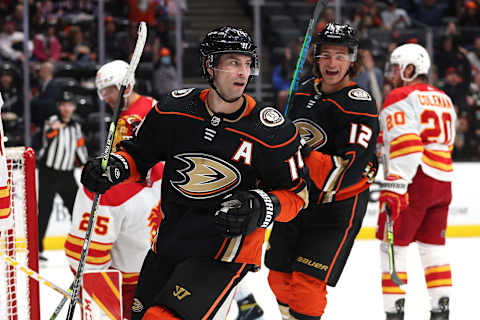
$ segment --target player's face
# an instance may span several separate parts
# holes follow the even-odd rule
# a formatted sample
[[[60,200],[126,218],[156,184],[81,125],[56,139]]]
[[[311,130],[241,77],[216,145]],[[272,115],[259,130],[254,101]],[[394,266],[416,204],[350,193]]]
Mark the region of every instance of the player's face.
[[[111,108],[114,108],[117,102],[119,92],[118,88],[114,85],[112,85],[100,90],[100,93],[104,100],[105,100],[107,104],[109,104]]]
[[[322,79],[322,89],[334,90],[338,90],[346,86],[350,81],[349,75],[345,76],[350,68],[351,63],[349,59],[348,47],[337,45],[323,44],[321,48],[319,56],[317,60],[318,67],[321,73]]]
[[[402,86],[403,82],[400,75],[400,68],[398,64],[394,64],[389,66],[386,77],[390,82],[394,88],[396,88]]]
[[[224,97],[228,99],[233,99],[241,96],[246,88],[251,71],[251,67],[252,61],[251,57],[239,54],[224,54],[219,59],[218,65],[214,67],[214,84]]]

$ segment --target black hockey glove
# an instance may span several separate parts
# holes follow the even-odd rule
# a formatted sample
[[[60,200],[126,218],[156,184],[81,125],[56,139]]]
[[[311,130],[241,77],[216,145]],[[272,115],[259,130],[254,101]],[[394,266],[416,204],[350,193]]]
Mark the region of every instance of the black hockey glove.
[[[273,195],[258,189],[247,191],[236,191],[226,196],[215,214],[216,220],[216,227],[221,234],[227,237],[232,237],[240,235],[248,235],[258,228],[267,228],[273,221],[280,211],[280,201]]]
[[[87,161],[81,173],[81,183],[90,191],[102,194],[106,192],[111,187],[127,179],[130,175],[129,166],[127,160],[119,154],[112,153],[109,158],[106,174],[103,174],[101,166],[102,158],[100,157]]]

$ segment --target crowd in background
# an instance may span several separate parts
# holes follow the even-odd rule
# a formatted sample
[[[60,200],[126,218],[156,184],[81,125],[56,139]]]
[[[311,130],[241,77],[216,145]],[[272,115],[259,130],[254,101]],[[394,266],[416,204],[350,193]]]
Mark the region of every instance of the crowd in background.
[[[417,43],[426,47],[426,32],[433,29],[433,63],[430,77],[432,84],[445,91],[453,100],[458,117],[453,155],[455,161],[480,161],[480,2],[475,0],[453,0],[449,1],[431,0],[376,0],[363,0],[356,2],[352,2],[342,11],[343,21],[357,28],[360,41],[358,54],[363,63],[362,71],[354,80],[373,95],[380,106],[384,98],[392,88],[387,75],[389,55],[397,46],[406,43]],[[272,82],[279,106],[285,104],[291,79],[296,65],[297,58],[304,38],[299,38],[284,49],[282,58],[273,71]],[[324,12],[317,26],[317,30],[321,30],[325,24],[335,20],[335,12],[333,7],[329,7]]]
[[[6,146],[24,145],[23,111],[25,98],[30,100],[33,146],[39,147],[43,122],[57,111],[57,102],[63,90],[71,90],[77,98],[76,115],[82,123],[91,156],[101,149],[98,142],[98,101],[94,83],[95,73],[99,66],[98,47],[98,0],[22,0],[0,0],[0,90],[5,101],[2,111],[2,119],[8,140]],[[458,116],[457,133],[453,155],[456,161],[471,161],[480,160],[480,0],[363,0],[359,1],[342,1],[342,20],[357,28],[361,40],[359,54],[363,62],[363,70],[354,81],[371,92],[380,105],[386,95],[392,88],[384,72],[388,69],[389,53],[398,45],[408,42],[426,45],[426,30],[433,27],[433,65],[430,76],[432,83],[445,91],[454,101]],[[121,59],[128,61],[136,40],[136,32],[139,21],[146,21],[148,25],[148,39],[137,74],[137,89],[140,93],[157,96],[176,87],[174,32],[174,15],[179,10],[186,10],[186,1],[160,0],[106,0],[104,4],[105,20],[105,61]],[[285,105],[302,38],[281,49],[280,58],[262,62],[273,63],[272,83],[277,105]],[[30,96],[24,97],[22,86],[22,63],[25,59],[23,52],[23,3],[28,3],[30,20],[28,51],[30,55]],[[333,5],[325,10],[317,26],[318,31],[326,23],[336,19]],[[315,0],[300,0],[306,3],[315,3]]]
[[[30,96],[25,98],[30,100],[32,145],[37,151],[40,147],[42,128],[46,119],[58,112],[57,105],[63,91],[71,91],[76,98],[76,116],[83,125],[91,155],[100,150],[98,140],[99,119],[97,94],[95,88],[95,74],[100,65],[98,54],[98,1],[94,0],[28,0],[0,0],[0,90],[5,101],[2,111],[2,115],[8,146],[24,145],[23,115],[24,109],[23,77],[24,47],[24,3],[28,3],[29,19],[29,40],[28,45],[30,81]],[[139,21],[146,21],[148,26],[148,36],[137,75],[140,92],[152,95],[158,95],[169,91],[175,87],[174,49],[172,32],[174,15],[183,2],[164,0],[126,0],[121,1],[105,0],[104,4],[105,54],[105,62],[117,59],[129,61],[136,42]],[[160,78],[168,81],[152,81]]]

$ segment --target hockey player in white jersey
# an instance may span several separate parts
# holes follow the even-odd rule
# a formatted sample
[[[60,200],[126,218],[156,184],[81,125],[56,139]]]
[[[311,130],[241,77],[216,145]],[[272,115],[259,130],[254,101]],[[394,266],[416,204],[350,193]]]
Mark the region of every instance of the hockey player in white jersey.
[[[383,131],[383,139],[387,171],[387,182],[380,192],[380,213],[376,237],[383,240],[385,236],[385,205],[389,205],[394,223],[394,242],[395,262],[398,276],[407,283],[406,260],[408,244],[417,242],[424,271],[427,288],[431,299],[431,320],[446,320],[449,316],[449,301],[452,283],[450,266],[445,247],[445,234],[448,210],[452,195],[451,186],[453,175],[451,153],[455,136],[455,126],[456,116],[452,100],[442,91],[428,84],[427,77],[430,66],[429,54],[422,46],[415,44],[405,44],[395,49],[392,53],[390,59],[391,68],[390,79],[395,87],[386,98],[380,113],[380,124]],[[382,286],[386,316],[387,320],[402,320],[404,315],[405,291],[394,283],[390,276],[386,243],[382,243],[380,252],[382,268]]]
[[[133,182],[115,186],[102,195],[98,209],[96,224],[93,230],[90,246],[86,260],[85,269],[114,269],[122,272],[122,284],[123,313],[129,320],[134,292],[137,284],[140,270],[145,256],[150,246],[162,217],[160,206],[160,192],[163,164],[159,163],[152,168],[145,181]],[[94,194],[82,186],[77,193],[72,216],[72,225],[65,244],[65,251],[72,270],[77,270]],[[124,105],[119,117],[114,143],[114,151],[121,140],[131,139],[142,120],[156,102],[153,98],[139,95],[133,89],[136,80],[132,79],[126,89]],[[121,83],[127,71],[128,64],[120,60],[116,60],[106,64],[99,69],[96,78],[96,85],[100,98],[105,100],[113,109],[116,104]]]

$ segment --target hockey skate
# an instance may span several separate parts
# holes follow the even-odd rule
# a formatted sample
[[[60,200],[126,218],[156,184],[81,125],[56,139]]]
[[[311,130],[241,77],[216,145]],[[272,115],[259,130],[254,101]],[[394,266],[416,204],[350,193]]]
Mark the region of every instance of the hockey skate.
[[[237,301],[238,305],[238,315],[236,319],[237,320],[263,320],[263,310],[257,303],[255,299],[251,293],[250,295],[249,295],[245,298],[239,301]]]
[[[396,312],[386,312],[386,320],[403,320],[404,318],[404,310],[405,300],[403,297],[402,299],[398,299],[395,303]]]
[[[449,318],[449,298],[447,297],[443,297],[441,298],[440,298],[438,303],[438,307],[431,310],[431,315],[430,320],[448,320]]]

